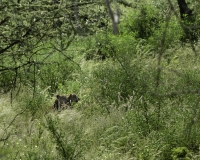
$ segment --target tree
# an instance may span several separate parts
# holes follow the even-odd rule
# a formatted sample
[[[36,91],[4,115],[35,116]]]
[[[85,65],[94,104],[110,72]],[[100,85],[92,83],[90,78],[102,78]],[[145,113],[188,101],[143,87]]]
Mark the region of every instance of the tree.
[[[180,16],[183,21],[183,29],[185,33],[186,34],[182,37],[182,41],[189,40],[192,46],[193,50],[195,53],[196,55],[196,53],[193,43],[198,40],[198,36],[197,31],[198,33],[197,29],[190,29],[191,25],[194,25],[195,21],[195,18],[193,14],[193,10],[190,9],[185,1],[186,0],[177,0],[178,2],[180,12]]]
[[[57,72],[61,72],[60,68],[64,66],[60,64],[66,64],[66,60],[73,63],[73,56],[69,53],[65,52],[73,41],[81,24],[81,28],[87,27],[90,28],[94,26],[93,24],[85,26],[86,21],[83,17],[85,9],[84,6],[93,5],[102,5],[102,3],[83,1],[79,3],[75,4],[74,1],[54,1],[48,0],[38,1],[14,0],[8,1],[2,0],[0,7],[0,15],[1,13],[0,23],[0,92],[7,92],[21,84],[23,85],[30,84],[35,86],[39,78],[39,80],[45,83],[51,79],[54,75],[50,75],[49,70],[53,72],[51,68],[57,68]],[[52,81],[54,82],[48,82],[49,86],[55,85],[53,92],[55,91],[61,77],[57,78]],[[80,6],[82,7],[79,13],[74,11],[74,9]],[[43,66],[48,66],[45,73],[40,70]],[[69,71],[68,67],[64,72],[66,76]],[[56,58],[51,58],[56,54],[57,54]],[[66,78],[64,74],[62,79]],[[89,28],[87,32],[91,32]],[[48,77],[50,79],[44,79]]]
[[[180,11],[180,15],[183,20],[185,16],[190,16],[188,17],[192,16],[192,12],[194,12],[190,9],[189,8],[186,2],[184,1],[186,0],[177,0],[178,2],[179,7]]]
[[[20,1],[12,1],[5,1],[1,2],[1,17],[0,24],[1,28],[0,41],[1,45],[0,52],[1,59],[0,57],[0,71],[1,75],[0,80],[0,85],[1,89],[3,88],[5,93],[11,89],[11,88],[16,87],[17,84],[23,83],[25,84],[30,78],[33,83],[36,83],[36,71],[40,66],[49,63],[45,60],[56,50],[59,50],[61,52],[66,49],[68,45],[73,39],[68,37],[73,37],[75,30],[72,24],[66,27],[66,23],[64,23],[66,12],[64,7],[60,8],[59,6],[54,4],[47,1],[38,2]],[[62,40],[63,38],[67,40],[68,43],[64,44]],[[66,9],[70,5],[65,4]],[[53,40],[55,44],[50,45]],[[59,45],[54,45],[57,43]]]

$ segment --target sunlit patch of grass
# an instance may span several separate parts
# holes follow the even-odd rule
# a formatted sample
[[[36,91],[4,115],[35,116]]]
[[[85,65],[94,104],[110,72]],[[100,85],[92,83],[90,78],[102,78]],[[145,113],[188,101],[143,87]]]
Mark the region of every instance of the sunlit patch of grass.
[[[0,97],[0,117],[2,117],[4,115],[9,115],[7,114],[11,115],[14,111],[11,103],[10,94],[6,94],[8,95],[4,95]]]

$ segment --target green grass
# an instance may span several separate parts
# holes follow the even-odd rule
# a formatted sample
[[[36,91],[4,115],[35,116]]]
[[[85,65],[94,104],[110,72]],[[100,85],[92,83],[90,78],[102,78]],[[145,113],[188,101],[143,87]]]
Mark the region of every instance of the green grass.
[[[81,97],[80,103],[76,104],[72,110],[66,110],[59,113],[51,112],[46,115],[44,113],[45,108],[52,104],[54,97],[48,98],[48,94],[47,90],[40,90],[33,103],[27,95],[20,93],[23,101],[15,100],[11,107],[9,95],[5,95],[0,99],[1,107],[1,113],[0,118],[3,123],[1,123],[0,131],[1,139],[9,135],[9,138],[5,142],[1,141],[2,149],[0,153],[2,159],[13,159],[16,157],[23,159],[60,159],[64,158],[64,154],[59,143],[64,144],[65,150],[71,159],[106,159],[110,160],[119,159],[171,159],[179,155],[178,147],[186,147],[188,151],[186,156],[191,159],[199,159],[200,155],[198,149],[200,143],[199,126],[199,110],[198,106],[199,100],[198,94],[193,93],[199,86],[198,82],[199,65],[198,61],[199,57],[195,57],[189,47],[184,47],[174,51],[171,57],[171,61],[168,65],[167,60],[163,59],[162,63],[163,67],[159,88],[155,94],[162,95],[165,97],[160,99],[151,95],[154,91],[155,85],[155,79],[153,69],[156,73],[157,58],[138,58],[139,62],[138,65],[142,64],[142,71],[138,72],[138,76],[147,76],[152,79],[145,82],[153,82],[147,85],[150,90],[149,93],[137,93],[139,86],[136,86],[136,90],[126,98],[118,96],[118,100],[111,103],[109,99],[94,99],[93,95],[96,89],[95,86],[93,71],[95,65],[92,61],[83,61],[82,66],[82,74],[78,75],[77,80],[81,79],[81,87],[79,92]],[[25,115],[21,114],[11,123],[14,117],[22,110],[30,105],[37,105],[35,112],[31,109],[26,108]],[[158,122],[158,113],[156,112],[160,102],[160,118]],[[57,133],[60,140],[58,143],[54,134]],[[110,108],[108,114],[105,108]],[[103,63],[110,64],[109,60]],[[95,64],[100,68],[104,66]],[[138,61],[135,58],[133,62]],[[173,96],[169,95],[174,92]],[[150,73],[146,75],[144,73]]]
[[[147,16],[142,15],[141,9],[143,3],[138,2],[138,6],[133,9],[122,8],[123,14],[122,21],[119,26],[120,35],[115,36],[108,30],[98,30],[95,35],[85,36],[77,36],[71,44],[63,54],[50,49],[46,50],[50,45],[48,41],[44,46],[40,56],[34,55],[39,63],[47,56],[46,52],[53,52],[46,60],[47,64],[37,66],[36,74],[31,74],[35,69],[31,66],[25,76],[23,68],[19,70],[21,77],[15,81],[20,82],[16,88],[7,93],[0,96],[0,159],[11,159],[33,160],[37,159],[52,160],[56,159],[85,160],[112,160],[116,159],[125,160],[157,160],[200,159],[200,110],[199,106],[200,102],[199,92],[200,84],[200,66],[199,62],[200,56],[195,54],[188,43],[183,44],[179,41],[182,31],[174,15],[171,17],[165,37],[163,36],[166,24],[165,16],[163,11],[166,4],[157,3],[157,10],[153,10],[155,6],[147,7]],[[57,94],[69,94],[74,92],[81,100],[70,109],[59,112],[50,109]],[[136,29],[138,24],[145,25],[154,18],[154,13],[163,13],[156,17],[159,22],[155,28],[150,25],[147,31],[153,30],[142,40]],[[99,50],[108,57],[104,61],[96,59],[85,60],[88,54],[95,57]],[[1,84],[7,84],[7,78],[12,79],[12,74],[8,73],[7,77],[2,78],[5,82]],[[197,54],[199,52],[199,43],[195,44]],[[147,0],[145,4],[151,5],[151,1]],[[161,60],[159,62],[159,56],[162,52]],[[146,17],[141,20],[140,15]],[[102,48],[97,45],[101,42]],[[164,39],[166,43],[160,43]],[[36,81],[32,82],[34,77]]]

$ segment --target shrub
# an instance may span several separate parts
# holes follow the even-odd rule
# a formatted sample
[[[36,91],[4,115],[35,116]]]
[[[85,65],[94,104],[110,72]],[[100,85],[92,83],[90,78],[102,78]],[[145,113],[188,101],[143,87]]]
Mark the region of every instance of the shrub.
[[[161,17],[160,17],[157,8],[150,4],[140,4],[140,5],[137,11],[133,10],[135,11],[130,12],[127,19],[125,19],[122,25],[123,26],[124,26],[122,30],[123,30],[122,33],[135,35],[136,38],[147,39],[152,36],[153,36],[155,31],[159,28],[162,21]]]
[[[49,109],[51,104],[49,104],[50,100],[50,98],[48,92],[48,88],[42,90],[39,86],[36,86],[35,88],[31,86],[28,87],[30,88],[24,87],[23,88],[23,93],[17,98],[20,102],[20,109],[25,110],[25,115],[28,119],[31,118],[32,120],[35,119],[39,119],[43,117]],[[28,95],[27,93],[28,91]]]
[[[189,150],[185,147],[176,147],[178,148],[173,148],[172,150],[172,154],[173,160],[182,159],[187,160],[191,159],[187,156],[189,155]]]

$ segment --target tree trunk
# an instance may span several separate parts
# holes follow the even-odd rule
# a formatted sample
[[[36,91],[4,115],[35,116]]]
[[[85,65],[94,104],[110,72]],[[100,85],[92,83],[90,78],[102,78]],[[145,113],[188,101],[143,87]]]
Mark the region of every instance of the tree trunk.
[[[192,14],[192,10],[188,8],[188,6],[186,2],[184,1],[186,0],[177,0],[178,2],[179,7],[180,11],[180,16],[182,20],[183,18],[184,20],[185,16],[191,16]]]

